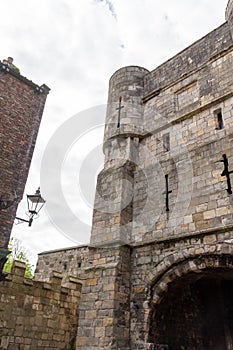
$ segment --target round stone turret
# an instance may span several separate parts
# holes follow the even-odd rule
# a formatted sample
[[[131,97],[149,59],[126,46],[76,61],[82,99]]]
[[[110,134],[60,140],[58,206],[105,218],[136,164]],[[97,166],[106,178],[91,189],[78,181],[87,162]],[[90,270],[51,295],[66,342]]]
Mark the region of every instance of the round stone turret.
[[[109,85],[108,105],[106,119],[104,140],[104,144],[107,144],[109,140],[119,137],[140,135],[143,131],[143,104],[142,99],[144,95],[144,76],[149,72],[147,69],[137,66],[129,66],[120,69],[114,73],[110,80]]]

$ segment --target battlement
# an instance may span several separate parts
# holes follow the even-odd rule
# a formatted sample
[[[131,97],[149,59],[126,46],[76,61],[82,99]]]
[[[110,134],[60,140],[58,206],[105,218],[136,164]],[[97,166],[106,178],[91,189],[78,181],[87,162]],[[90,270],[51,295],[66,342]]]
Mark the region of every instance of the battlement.
[[[5,281],[0,283],[0,292],[1,296],[0,307],[1,312],[0,321],[0,328],[1,334],[0,349],[10,349],[10,345],[19,346],[26,350],[40,347],[44,349],[64,349],[69,343],[72,349],[72,344],[75,344],[78,321],[78,312],[82,281],[76,277],[69,276],[68,282],[64,287],[62,284],[62,274],[53,270],[49,282],[42,282],[30,279],[25,277],[25,264],[17,260],[13,264],[11,273],[6,277]]]
[[[63,277],[62,284],[69,283],[69,276],[74,276],[78,277],[82,276],[83,270],[87,264],[89,247],[85,245],[81,246],[74,247],[68,248],[61,250],[56,250],[47,252],[43,252],[38,255],[38,259],[36,268],[35,273],[35,279],[41,281],[48,281],[52,270],[56,270]]]
[[[233,46],[233,43],[230,30],[228,23],[224,23],[180,52],[156,68],[145,76],[144,84],[145,90],[144,102],[161,93],[161,90],[171,87],[172,85],[194,73],[195,71],[199,70],[209,62],[210,62],[222,55]]]
[[[76,290],[74,289],[80,290],[82,284],[82,280],[75,276],[69,275],[67,280],[68,284],[66,282],[66,287],[62,285],[62,280],[63,276],[61,272],[55,271],[50,272],[50,276],[46,282],[39,281],[35,279],[32,279],[25,277],[26,267],[25,263],[20,261],[15,260],[12,267],[11,272],[6,278],[6,282],[19,283],[23,283],[21,284],[33,286],[42,291],[43,289],[61,291],[62,294],[66,289],[67,293],[67,296],[70,292],[70,290]]]

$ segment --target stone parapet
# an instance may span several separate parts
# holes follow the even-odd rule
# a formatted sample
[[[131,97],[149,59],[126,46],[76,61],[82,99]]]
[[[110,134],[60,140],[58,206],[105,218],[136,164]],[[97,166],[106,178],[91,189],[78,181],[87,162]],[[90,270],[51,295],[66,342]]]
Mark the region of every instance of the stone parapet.
[[[40,348],[44,350],[73,349],[76,339],[76,331],[78,323],[78,310],[82,283],[80,279],[70,276],[65,288],[61,283],[63,274],[53,271],[48,282],[40,282],[30,279],[24,277],[26,267],[24,263],[15,260],[11,273],[7,276],[4,282],[0,282],[0,293],[1,297],[0,304],[0,350],[20,349],[25,350],[36,350]]]
[[[51,272],[54,270],[58,272],[62,275],[62,284],[66,284],[68,281],[68,277],[71,275],[79,278],[83,276],[83,272],[87,264],[89,247],[87,246],[79,246],[75,247],[39,253],[38,260],[35,272],[35,279],[39,281],[48,281],[50,277]]]
[[[233,45],[230,28],[227,22],[217,28],[182,51],[167,61],[165,62],[145,76],[144,81],[144,87],[145,95],[144,100],[146,100],[152,96],[158,94],[162,88],[163,89],[169,86],[180,79],[182,79],[205,65],[210,61],[217,58],[217,56],[230,49]]]

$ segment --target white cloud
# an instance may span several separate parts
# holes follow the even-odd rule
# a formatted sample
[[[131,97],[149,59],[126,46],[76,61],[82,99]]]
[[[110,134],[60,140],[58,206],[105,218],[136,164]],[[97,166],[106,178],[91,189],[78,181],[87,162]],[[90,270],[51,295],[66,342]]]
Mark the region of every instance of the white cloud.
[[[98,3],[103,3],[107,5],[109,10],[114,18],[117,19],[117,16],[115,11],[114,6],[112,2],[108,0],[93,0],[96,1]]]

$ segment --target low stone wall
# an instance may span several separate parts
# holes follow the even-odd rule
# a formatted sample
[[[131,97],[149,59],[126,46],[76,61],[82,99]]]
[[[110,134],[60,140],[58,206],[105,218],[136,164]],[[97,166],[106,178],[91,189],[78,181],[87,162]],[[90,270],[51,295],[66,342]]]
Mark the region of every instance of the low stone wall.
[[[50,274],[54,270],[62,274],[62,284],[65,285],[69,282],[68,276],[70,275],[83,278],[82,274],[88,260],[88,251],[89,249],[87,245],[83,245],[81,246],[73,247],[44,252],[38,254],[38,259],[36,268],[35,273],[35,279],[41,281],[48,281]]]
[[[75,350],[76,333],[78,322],[78,315],[81,287],[81,281],[74,277],[69,276],[69,281],[66,287],[61,286],[62,274],[57,272],[53,272],[49,282],[41,282],[29,279],[24,277],[25,271],[25,264],[21,262],[15,261],[13,265],[11,274],[8,275],[5,281],[0,281],[0,350],[35,350],[40,349],[47,350],[56,349]]]

